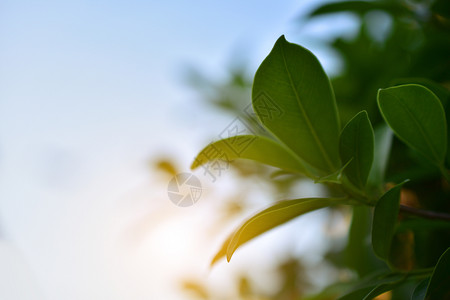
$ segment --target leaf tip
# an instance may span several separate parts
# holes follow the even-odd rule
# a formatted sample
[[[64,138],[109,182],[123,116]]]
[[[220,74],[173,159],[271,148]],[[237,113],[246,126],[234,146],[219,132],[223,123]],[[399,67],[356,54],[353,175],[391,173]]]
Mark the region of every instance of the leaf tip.
[[[195,170],[200,164],[196,158],[191,164],[190,166],[190,170]]]
[[[234,250],[229,251],[231,250],[227,251],[227,256],[226,254],[227,262],[229,263],[234,253]]]
[[[234,253],[238,247],[238,244],[237,246],[235,241],[233,244],[233,239],[235,238],[235,234],[234,234],[230,241],[230,243],[228,245],[226,253],[227,262],[231,262],[230,261]]]

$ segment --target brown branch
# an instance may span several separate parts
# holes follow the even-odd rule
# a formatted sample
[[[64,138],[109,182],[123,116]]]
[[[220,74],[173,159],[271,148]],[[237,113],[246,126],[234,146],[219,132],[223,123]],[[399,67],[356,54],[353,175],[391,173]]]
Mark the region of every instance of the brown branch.
[[[410,214],[429,219],[442,220],[446,221],[450,221],[450,214],[442,213],[431,211],[423,210],[416,208],[404,205],[400,205],[400,211],[404,213]]]

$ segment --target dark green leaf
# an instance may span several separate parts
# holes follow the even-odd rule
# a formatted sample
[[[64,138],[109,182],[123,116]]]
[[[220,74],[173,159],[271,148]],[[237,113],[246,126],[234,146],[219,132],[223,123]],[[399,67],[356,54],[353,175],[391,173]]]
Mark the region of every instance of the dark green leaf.
[[[337,299],[340,300],[360,300],[364,298],[373,288],[373,286],[368,286],[370,287],[364,287],[353,291]]]
[[[450,4],[448,0],[435,0],[432,5],[431,8],[433,12],[442,16],[448,19],[450,18]]]
[[[245,135],[227,138],[210,144],[203,149],[198,155],[191,166],[192,170],[209,162],[219,159],[229,161],[239,158],[254,160],[266,164],[283,169],[288,171],[297,172],[308,174],[308,172],[297,156],[290,150],[278,143],[265,137]]]
[[[375,257],[371,244],[367,242],[367,237],[370,233],[372,224],[372,218],[373,214],[371,208],[367,206],[354,206],[353,209],[352,219],[348,234],[348,242],[343,254],[345,255],[344,260],[344,266],[351,269],[357,273],[360,278],[368,274],[378,267],[379,260]]]
[[[429,281],[429,278],[426,278],[418,284],[414,290],[411,300],[424,300],[425,298],[428,285]]]
[[[386,169],[389,159],[392,142],[392,138],[393,134],[390,128],[384,124],[380,124],[382,125],[374,129],[374,138],[375,142],[374,153],[374,158],[371,170],[368,179],[369,183],[375,186],[379,186],[384,182],[384,178]]]
[[[399,284],[403,282],[406,276],[404,274],[394,273],[388,273],[386,274],[381,274],[368,276],[362,279],[354,285],[352,291],[341,297],[337,300],[358,300],[365,299],[369,295],[375,296],[387,291],[395,287]],[[366,299],[372,299],[371,297]]]
[[[364,300],[370,300],[384,293],[392,290],[400,285],[404,282],[404,278],[400,278],[402,279],[388,283],[380,284],[373,288],[363,299]]]
[[[388,12],[394,13],[398,13],[404,11],[402,7],[396,3],[385,2],[367,1],[343,1],[341,2],[335,2],[324,4],[309,14],[310,16],[314,16],[332,13],[345,12],[353,12],[358,14],[363,15],[372,10],[382,10]]]
[[[388,191],[378,200],[374,212],[374,216],[372,230],[372,243],[375,254],[380,258],[384,260],[388,259],[392,239],[399,211],[399,207],[400,195],[402,184],[399,184]]]
[[[434,81],[427,78],[413,77],[409,77],[411,78],[398,78],[392,81],[392,85],[397,85],[414,84],[421,85],[425,87],[434,93],[440,100],[443,106],[445,107],[446,103],[450,102],[450,91],[448,90],[440,84],[435,82]]]
[[[265,232],[289,221],[294,218],[306,213],[322,208],[333,205],[347,203],[347,200],[326,198],[306,198],[302,199],[288,200],[281,201],[257,214],[246,221],[236,230],[227,244],[222,248],[226,247],[227,260],[229,261],[237,248],[243,244]]]
[[[419,85],[410,84],[378,90],[378,103],[382,114],[385,120],[397,136],[412,148],[415,149],[434,163],[439,166],[443,164],[447,148],[447,127],[445,115],[442,105],[438,98],[428,89]]]
[[[430,280],[427,291],[425,300],[431,300],[450,299],[450,248],[448,248],[442,255],[439,259]]]
[[[263,124],[300,157],[318,169],[330,174],[340,167],[338,148],[339,135],[340,131],[336,104],[333,91],[328,78],[316,57],[309,51],[295,44],[288,43],[283,35],[278,40],[269,55],[262,63],[255,75],[252,93],[252,99],[254,110]]]
[[[374,135],[372,127],[366,111],[362,111],[347,123],[340,136],[340,156],[342,161],[345,162],[351,160],[347,167],[343,171],[351,183],[362,189],[365,187],[370,170],[372,165],[374,153]]]

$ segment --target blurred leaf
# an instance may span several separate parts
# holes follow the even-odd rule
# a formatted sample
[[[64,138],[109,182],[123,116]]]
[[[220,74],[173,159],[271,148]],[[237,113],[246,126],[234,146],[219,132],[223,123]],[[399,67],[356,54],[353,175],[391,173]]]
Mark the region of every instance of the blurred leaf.
[[[198,298],[203,299],[209,299],[209,294],[207,290],[203,285],[202,283],[196,281],[190,280],[184,280],[182,283],[182,289],[188,292],[190,292]]]
[[[326,14],[344,12],[353,12],[358,14],[363,15],[372,10],[381,10],[393,13],[398,13],[406,10],[400,5],[392,1],[342,1],[340,2],[336,2],[324,4],[313,11],[309,14],[310,17],[315,16]]]
[[[392,289],[405,280],[406,276],[405,274],[395,273],[380,273],[382,274],[371,275],[361,279],[360,281],[354,284],[352,291],[341,297],[337,300],[350,300],[373,299],[366,296],[370,295],[375,296]]]
[[[388,259],[392,239],[398,215],[399,209],[400,195],[402,184],[399,184],[388,191],[379,199],[375,207],[372,231],[372,243],[375,254],[380,258],[384,260]]]
[[[372,127],[366,111],[362,111],[347,123],[340,136],[340,157],[343,162],[351,160],[343,172],[353,184],[361,189],[365,187],[370,170],[372,165],[374,153],[374,135]]]
[[[394,282],[380,284],[378,285],[369,292],[363,299],[364,300],[370,300],[384,293],[392,290],[402,284],[405,280],[405,278],[401,278],[396,281],[392,281]]]
[[[221,254],[226,247],[227,260],[229,261],[236,249],[248,241],[267,231],[287,222],[303,214],[325,207],[340,204],[345,204],[349,201],[345,199],[318,198],[302,198],[304,199],[287,200],[281,201],[258,213],[242,224],[226,241],[219,252]],[[217,261],[217,254],[216,257],[213,261]]]
[[[407,230],[425,230],[430,231],[438,229],[450,229],[450,222],[440,220],[430,219],[422,219],[416,218],[418,219],[412,219],[404,220],[399,224],[397,228],[397,232],[399,232]]]
[[[423,86],[411,84],[383,89],[379,90],[378,97],[378,102],[380,110],[385,120],[397,136],[412,148],[415,149],[434,163],[439,166],[443,164],[447,148],[447,127],[444,110],[440,101],[432,92]]]
[[[307,174],[309,173],[296,155],[290,150],[278,143],[268,138],[259,136],[241,135],[220,140],[212,143],[205,147],[198,155],[192,164],[190,169],[195,169],[200,166],[212,161],[220,159],[228,162],[232,160],[240,158],[252,160],[266,164],[285,170],[293,172],[297,172]]]
[[[426,295],[426,300],[433,300],[450,299],[450,248],[448,248],[442,255],[437,263],[429,283]]]
[[[338,297],[337,296],[348,290],[351,285],[352,284],[339,282],[326,287],[321,291],[319,293],[307,296],[301,299],[304,300],[334,300]]]
[[[429,278],[426,278],[418,284],[414,290],[411,300],[424,300],[426,295],[427,288],[429,283]]]
[[[369,206],[354,206],[353,209],[352,219],[348,235],[348,240],[347,245],[343,254],[345,255],[344,266],[352,269],[361,277],[368,274],[378,267],[377,263],[381,262],[374,256],[372,245],[367,240],[368,235],[370,234],[372,222],[372,212]]]
[[[435,13],[440,15],[446,18],[450,18],[450,2],[447,0],[435,0],[431,6],[431,10]]]
[[[391,268],[405,272],[411,271],[415,266],[416,262],[415,261],[414,251],[415,241],[415,236],[413,232],[409,230],[400,232],[396,231],[391,240],[391,243],[388,262]]]
[[[243,298],[251,296],[254,292],[252,291],[253,289],[249,280],[245,276],[241,276],[239,280],[239,286],[238,288],[240,297],[244,297]]]
[[[178,173],[177,169],[173,163],[169,160],[165,159],[160,159],[155,162],[154,161],[154,165],[157,169],[167,173],[170,175],[174,176]]]
[[[340,166],[338,150],[339,134],[339,123],[336,104],[332,88],[328,78],[316,57],[309,51],[298,45],[287,42],[285,38],[281,36],[270,53],[258,69],[255,76],[252,93],[252,100],[254,109],[262,123],[299,156],[316,168],[329,174],[337,170]]]
[[[380,124],[374,131],[374,139],[375,143],[374,152],[374,158],[371,170],[369,174],[368,180],[371,185],[377,186],[381,185],[384,181],[385,172],[388,164],[392,142],[392,138],[393,134],[390,128],[384,124]]]

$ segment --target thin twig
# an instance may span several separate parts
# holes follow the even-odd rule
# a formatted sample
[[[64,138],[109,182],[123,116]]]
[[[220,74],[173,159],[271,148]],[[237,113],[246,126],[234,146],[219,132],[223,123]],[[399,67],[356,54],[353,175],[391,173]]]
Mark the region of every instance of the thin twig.
[[[443,213],[418,209],[419,208],[409,207],[411,206],[400,205],[400,211],[406,213],[418,216],[429,219],[442,220],[446,221],[450,221],[450,214]]]

